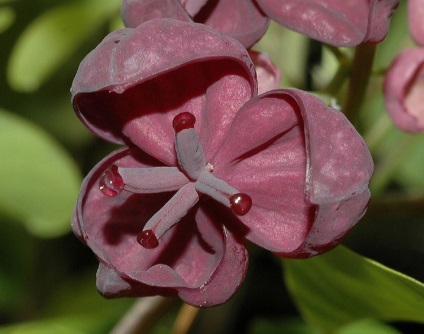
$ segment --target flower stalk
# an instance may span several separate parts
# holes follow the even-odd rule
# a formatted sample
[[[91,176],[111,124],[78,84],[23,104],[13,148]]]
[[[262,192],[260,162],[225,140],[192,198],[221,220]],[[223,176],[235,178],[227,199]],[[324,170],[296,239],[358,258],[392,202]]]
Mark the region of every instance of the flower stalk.
[[[356,123],[359,111],[364,99],[371,74],[375,54],[376,46],[375,44],[367,43],[356,47],[355,53],[350,71],[350,78],[345,100],[344,101],[342,111],[350,121],[354,124]]]

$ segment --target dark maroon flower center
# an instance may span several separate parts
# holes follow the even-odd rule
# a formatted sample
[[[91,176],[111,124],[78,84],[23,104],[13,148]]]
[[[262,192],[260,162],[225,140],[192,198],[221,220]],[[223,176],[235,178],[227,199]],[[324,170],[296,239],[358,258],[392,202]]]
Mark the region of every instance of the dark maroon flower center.
[[[175,145],[179,167],[128,168],[112,165],[102,174],[99,180],[99,187],[103,194],[110,197],[118,196],[122,191],[126,191],[143,194],[176,191],[172,198],[156,213],[150,218],[142,230],[137,236],[137,243],[148,249],[158,247],[159,239],[194,207],[202,194],[212,198],[229,208],[237,215],[246,215],[252,207],[252,201],[249,195],[240,192],[223,180],[216,178],[213,174],[213,166],[205,161],[204,154],[194,127],[196,119],[193,114],[186,112],[177,115],[172,122],[175,132]]]

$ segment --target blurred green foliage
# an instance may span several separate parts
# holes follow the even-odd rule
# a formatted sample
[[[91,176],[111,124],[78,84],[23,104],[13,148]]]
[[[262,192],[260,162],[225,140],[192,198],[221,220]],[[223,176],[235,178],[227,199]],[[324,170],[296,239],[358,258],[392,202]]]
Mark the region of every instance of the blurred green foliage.
[[[0,150],[4,158],[0,172],[0,214],[11,217],[24,224],[30,233],[40,237],[53,237],[69,232],[69,217],[79,190],[81,181],[80,173],[75,163],[57,142],[42,129],[20,117],[0,109]]]
[[[424,303],[424,284],[373,261],[366,259],[343,247],[343,245],[323,255],[305,260],[285,260],[284,265],[286,276],[286,282],[296,302],[307,320],[318,327],[331,332],[341,326],[359,319],[369,318],[390,321],[398,320],[424,322],[424,315],[422,307]]]
[[[120,8],[120,0],[82,0],[78,1],[67,2],[62,5],[58,5],[43,13],[33,20],[20,35],[13,48],[8,66],[8,79],[11,86],[17,91],[30,92],[36,90],[57,71],[82,44],[102,25],[113,17]]]
[[[107,301],[98,294],[95,288],[96,261],[71,233],[70,219],[83,176],[97,160],[113,148],[98,141],[82,126],[72,110],[69,91],[73,77],[81,60],[108,32],[111,22],[116,23],[119,16],[120,0],[59,1],[53,0],[27,0],[15,1],[1,0],[0,5],[0,43],[2,47],[0,54],[0,148],[1,157],[0,180],[0,322],[0,333],[107,333],[131,304],[131,300]]]

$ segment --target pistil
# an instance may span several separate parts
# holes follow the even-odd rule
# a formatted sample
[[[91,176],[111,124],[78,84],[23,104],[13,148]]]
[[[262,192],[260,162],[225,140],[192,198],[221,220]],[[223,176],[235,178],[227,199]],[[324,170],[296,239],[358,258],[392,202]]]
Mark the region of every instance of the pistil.
[[[173,125],[175,132],[175,145],[179,167],[129,168],[112,165],[103,173],[99,180],[99,188],[106,195],[112,197],[117,196],[123,191],[146,194],[176,191],[169,201],[155,214],[148,220],[143,229],[137,236],[137,242],[146,249],[156,248],[159,244],[159,239],[185,216],[197,203],[202,195],[207,195],[228,208],[237,215],[244,215],[248,213],[252,205],[252,201],[249,195],[240,192],[221,179],[217,178],[213,175],[213,166],[206,162],[203,151],[194,127],[196,120],[193,114],[185,112],[176,116],[173,121]]]

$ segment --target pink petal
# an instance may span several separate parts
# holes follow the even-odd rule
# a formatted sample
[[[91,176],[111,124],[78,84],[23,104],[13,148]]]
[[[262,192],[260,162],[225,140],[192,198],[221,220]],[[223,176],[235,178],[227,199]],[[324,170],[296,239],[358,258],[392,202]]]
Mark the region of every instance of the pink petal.
[[[231,0],[207,1],[205,5],[200,8],[200,6],[193,7],[193,1],[181,1],[195,21],[201,23],[205,24],[224,34],[228,35],[235,38],[247,48],[251,47],[255,43],[264,35],[269,25],[269,20],[255,2],[251,0]],[[199,1],[203,3],[206,1]]]
[[[135,159],[128,150],[121,150],[108,157],[98,164],[88,176],[84,184],[77,210],[77,225],[84,234],[85,243],[92,249],[101,262],[113,268],[121,276],[149,285],[167,287],[189,287],[203,284],[210,276],[198,267],[193,270],[178,271],[176,267],[180,265],[184,269],[179,260],[184,261],[186,251],[194,264],[198,258],[201,263],[208,252],[201,250],[201,246],[195,241],[195,234],[191,232],[193,225],[188,217],[169,233],[160,239],[159,246],[151,250],[147,250],[139,245],[136,239],[137,234],[142,231],[145,224],[168,200],[172,194],[144,194],[140,195],[123,192],[114,198],[104,196],[97,187],[97,179],[103,169],[112,162],[119,166],[132,167],[145,167],[144,163]],[[179,247],[172,247],[172,243],[178,243]],[[177,237],[181,240],[171,240]]]
[[[211,162],[215,166],[214,175],[223,179],[241,192],[248,194],[252,199],[253,205],[249,213],[239,219],[250,229],[246,237],[262,247],[275,252],[283,250],[289,251],[296,248],[302,243],[309,228],[309,210],[310,204],[305,200],[306,155],[304,140],[303,126],[299,121],[299,111],[293,109],[291,96],[285,96],[279,91],[274,91],[267,94],[259,96],[246,103],[236,116],[227,139],[215,160]]]
[[[295,90],[276,90],[250,100],[237,114],[226,142],[213,164],[217,166],[214,173],[242,192],[246,193],[252,197],[253,205],[249,213],[239,219],[249,228],[246,238],[272,251],[288,257],[292,256],[299,257],[310,256],[335,246],[341,239],[363,215],[369,196],[367,185],[373,169],[371,157],[363,141],[353,127],[339,111],[327,107],[319,100],[308,93]]]
[[[249,54],[255,66],[257,74],[258,86],[258,94],[261,94],[271,90],[277,89],[280,85],[281,75],[279,70],[274,64],[267,53],[263,52],[257,52],[250,49]]]
[[[362,217],[365,213],[370,196],[368,184],[373,172],[373,163],[372,158],[364,141],[342,113],[326,106],[318,99],[312,95],[302,91],[288,90],[289,94],[295,98],[301,110],[305,128],[305,138],[307,154],[307,183],[306,187],[308,200],[316,206],[315,217],[312,227],[303,245],[294,252],[285,256],[312,256],[335,247]]]
[[[399,5],[400,0],[371,0],[369,9],[370,13],[369,17],[367,33],[362,42],[363,43],[368,42],[373,43],[377,43],[382,41],[386,36],[388,32],[390,23],[391,16]]]
[[[127,27],[133,28],[149,20],[157,18],[171,18],[183,21],[190,22],[191,19],[178,0],[124,0],[121,9],[121,15],[125,25]]]
[[[110,262],[107,252],[113,253],[115,250],[115,244],[129,238],[133,238],[130,234],[128,229],[125,231],[126,224],[114,225],[113,222],[108,222],[114,211],[123,206],[129,201],[129,198],[136,198],[129,192],[123,192],[117,196],[113,197],[106,196],[100,191],[98,182],[101,175],[110,165],[115,164],[121,167],[147,167],[160,166],[160,163],[140,152],[133,149],[124,148],[111,154],[98,163],[85,178],[82,185],[80,194],[77,201],[72,221],[72,227],[74,232],[80,239],[84,243],[90,247],[100,260],[102,260],[106,263]],[[168,193],[166,194],[156,194],[151,196],[164,203],[172,195]],[[140,218],[140,225],[144,219],[149,219],[148,214],[143,214]],[[160,209],[162,203],[159,203],[151,210]],[[129,210],[127,220],[131,219],[130,214],[134,215],[135,213]],[[135,230],[141,231],[143,226],[135,226]]]
[[[274,0],[257,0],[258,4],[267,15],[273,20],[293,30],[328,44],[339,46],[355,46],[362,43],[369,42],[379,42],[386,36],[388,29],[391,15],[399,3],[399,0],[361,0],[351,1],[329,0],[286,0],[282,1]]]
[[[121,11],[124,22],[127,27],[136,27],[142,23],[154,18],[172,18],[187,22],[191,21],[190,16],[197,22],[205,24],[224,34],[233,37],[243,44],[247,48],[251,46],[264,35],[268,27],[269,23],[268,19],[253,1],[237,0],[226,0],[216,1],[198,0],[194,1],[186,0],[124,0]]]
[[[365,143],[356,130],[340,112],[326,106],[319,100],[313,96],[301,91],[290,90],[289,92],[297,101],[301,109],[305,126],[306,149],[308,154],[307,177],[307,194],[310,202],[316,206],[314,223],[303,245],[287,256],[312,256],[335,247],[362,217],[365,213],[370,196],[368,184],[373,172],[373,163],[372,158]]]
[[[195,16],[208,1],[209,0],[180,0],[181,3],[184,7],[190,16]]]
[[[113,289],[122,288],[118,293],[109,297],[138,296],[144,296],[156,294],[169,295],[176,292],[183,301],[197,307],[207,307],[221,304],[230,299],[240,286],[245,277],[248,265],[248,253],[242,242],[222,225],[216,224],[218,217],[208,209],[204,211],[201,207],[196,213],[196,217],[199,239],[207,248],[208,261],[199,260],[198,250],[194,250],[194,254],[188,254],[179,260],[174,271],[170,267],[162,265],[153,266],[147,272],[137,273],[139,277],[133,280],[134,276],[130,274],[131,278],[122,279],[121,284],[117,284],[117,273],[113,271],[108,275],[109,293]],[[194,275],[205,272],[209,274],[208,279],[197,287],[193,286],[183,285],[179,276],[182,271],[187,275]],[[167,246],[168,253],[176,253],[181,246],[181,240]],[[218,265],[210,259],[220,258]],[[127,285],[131,283],[130,290]],[[119,274],[126,277],[125,273]]]
[[[367,189],[358,193],[352,193],[343,200],[334,199],[332,203],[331,201],[317,205],[315,213],[315,218],[312,226],[304,242],[295,250],[289,253],[280,253],[280,255],[290,258],[305,258],[317,255],[323,253],[332,249],[341,243],[347,234],[358,222],[362,218],[366,211],[370,197],[370,191]]]
[[[373,172],[373,161],[366,144],[358,133],[341,112],[326,106],[322,101],[310,94],[297,90],[285,90],[295,99],[301,110],[305,128],[307,154],[309,158],[307,171],[308,191],[309,197],[313,203],[318,204],[334,200],[344,200],[350,197],[354,193],[359,193],[367,190],[369,180]]]
[[[410,33],[418,45],[424,46],[424,26],[423,22],[424,12],[424,2],[421,0],[408,0],[407,4],[408,18],[409,27]]]
[[[176,292],[171,289],[163,288],[158,288],[139,283],[128,278],[121,277],[116,270],[100,262],[96,277],[96,281],[97,289],[101,295],[107,298],[115,298],[139,296],[149,296],[158,295],[169,296],[176,295]]]
[[[424,48],[406,50],[399,54],[390,67],[385,78],[384,85],[384,95],[386,108],[396,126],[405,131],[412,132],[417,132],[424,131],[424,100],[423,96],[424,88]]]
[[[197,120],[196,126],[200,132],[200,140],[208,145],[203,147],[205,153],[214,154],[228,129],[238,108],[255,93],[257,89],[253,65],[245,49],[233,39],[221,35],[203,25],[167,19],[155,19],[142,24],[134,29],[125,29],[111,34],[83,60],[75,78],[71,89],[74,108],[85,125],[97,135],[109,141],[117,143],[131,142],[152,156],[167,164],[174,164],[176,160],[174,146],[174,131],[172,127],[173,117],[180,112],[187,111],[193,113]]]
[[[179,296],[184,300],[195,306],[204,307],[221,304],[227,301],[239,288],[246,274],[248,265],[248,253],[241,240],[223,225],[220,216],[212,209],[203,204],[196,214],[196,220],[198,224],[199,231],[204,239],[207,240],[213,250],[218,249],[222,247],[222,240],[221,234],[217,232],[222,229],[225,249],[221,260],[207,283],[203,286],[197,289],[179,289]]]
[[[131,292],[133,288],[129,281],[123,279],[116,271],[109,267],[101,263],[100,262],[96,277],[96,282],[98,291],[104,296],[107,297],[112,298],[116,296],[123,296],[127,292]]]
[[[138,296],[152,295],[158,293],[180,293],[186,302],[196,305],[201,298],[203,305],[213,305],[227,299],[232,295],[220,294],[206,294],[205,287],[209,284],[215,286],[214,279],[229,262],[227,252],[234,258],[234,249],[239,249],[240,254],[245,255],[245,249],[231,236],[227,236],[227,232],[220,227],[205,227],[204,224],[214,224],[209,220],[199,221],[197,226],[193,210],[160,239],[158,247],[148,250],[139,245],[136,237],[150,217],[164,205],[172,194],[133,194],[124,191],[115,197],[109,197],[102,194],[98,186],[98,180],[103,171],[112,164],[125,167],[150,167],[155,161],[144,155],[135,155],[135,150],[123,149],[109,155],[93,169],[84,181],[73,219],[73,230],[85,244],[91,248],[101,262],[97,283],[99,291],[107,297]],[[224,288],[225,293],[234,293],[235,288],[228,289]],[[206,297],[210,298],[203,304]],[[202,233],[206,229],[209,233]]]

